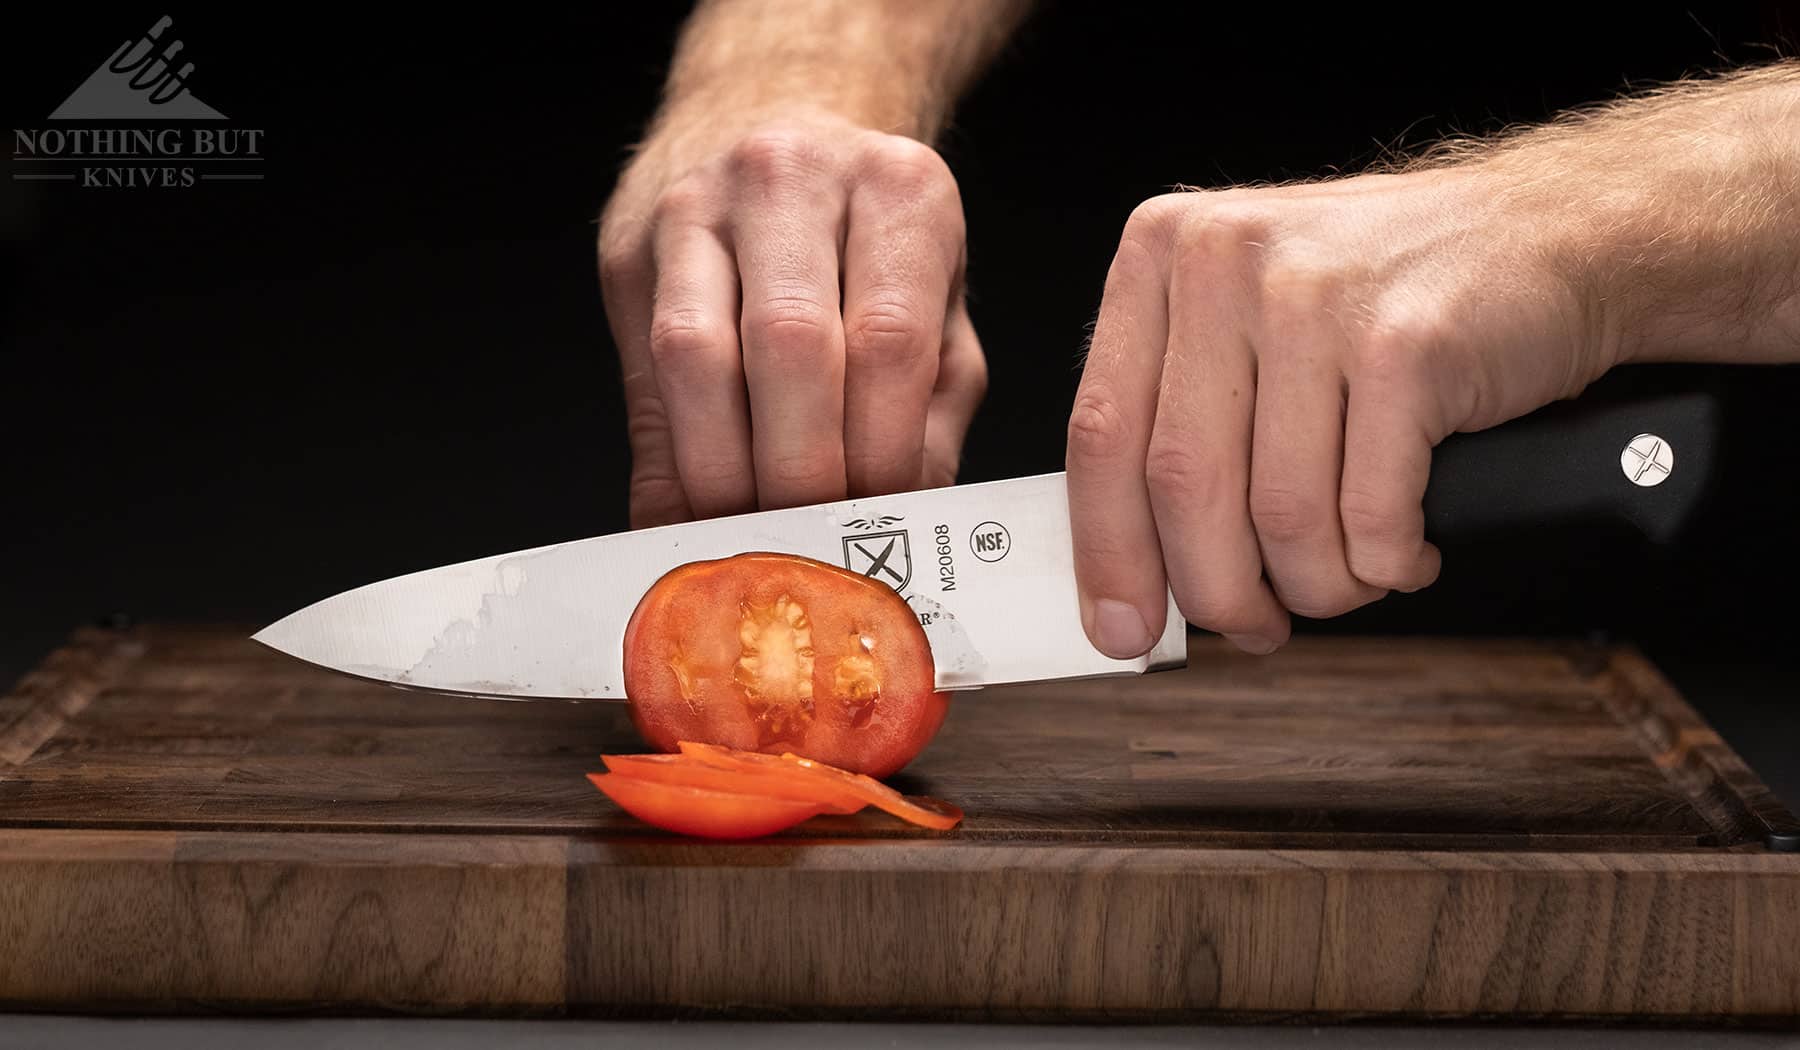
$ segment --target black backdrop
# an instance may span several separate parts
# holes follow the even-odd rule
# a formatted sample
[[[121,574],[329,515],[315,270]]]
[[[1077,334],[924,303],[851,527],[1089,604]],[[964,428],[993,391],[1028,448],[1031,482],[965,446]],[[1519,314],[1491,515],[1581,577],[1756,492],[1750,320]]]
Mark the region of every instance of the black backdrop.
[[[266,180],[128,192],[0,182],[0,234],[7,249],[0,430],[0,680],[10,681],[75,624],[115,610],[146,618],[262,622],[346,587],[432,565],[623,528],[627,468],[621,403],[594,274],[591,227],[627,145],[652,107],[683,4],[547,15],[492,11],[419,20],[355,9],[302,16],[168,9],[196,67],[192,90],[240,124],[266,129]],[[1119,228],[1133,204],[1178,182],[1203,185],[1351,170],[1388,146],[1530,120],[1640,84],[1794,51],[1800,16],[1770,1],[1699,11],[1672,5],[1454,5],[1423,15],[1265,5],[1223,16],[1209,5],[1064,2],[1045,5],[963,107],[943,146],[961,183],[969,216],[973,312],[991,359],[993,390],[969,440],[966,481],[1060,469],[1064,420],[1078,375],[1075,362]],[[1648,551],[1611,537],[1543,531],[1448,550],[1445,577],[1434,589],[1302,630],[1584,634],[1599,630],[1642,643],[1777,783],[1800,780],[1779,763],[1800,732],[1788,655],[1796,617],[1794,415],[1800,408],[1800,369],[1663,368],[1618,372],[1602,385],[1706,385],[1724,397],[1729,425],[1719,484],[1695,528],[1675,550]],[[101,58],[164,12],[33,7],[8,14],[7,128],[36,127]]]

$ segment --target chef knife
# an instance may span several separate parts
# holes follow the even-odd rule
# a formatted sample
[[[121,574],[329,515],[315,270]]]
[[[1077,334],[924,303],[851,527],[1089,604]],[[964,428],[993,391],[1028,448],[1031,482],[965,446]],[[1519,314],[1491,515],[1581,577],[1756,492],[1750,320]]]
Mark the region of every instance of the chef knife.
[[[1138,674],[1186,664],[1186,626],[1171,595],[1165,629],[1151,652],[1130,661],[1110,658],[1091,645],[1080,626],[1064,473],[1056,473],[734,516],[576,540],[414,572],[340,593],[294,612],[256,634],[255,640],[310,663],[393,686],[496,699],[623,700],[623,630],[639,600],[658,578],[678,565],[751,551],[789,552],[837,564],[894,587],[915,611],[931,644],[939,688],[957,690],[1020,682]],[[1562,521],[1627,527],[1654,543],[1671,543],[1701,498],[1712,455],[1717,414],[1708,395],[1690,394],[1617,403],[1565,401],[1485,432],[1452,436],[1435,449],[1425,501],[1428,537],[1440,541]]]

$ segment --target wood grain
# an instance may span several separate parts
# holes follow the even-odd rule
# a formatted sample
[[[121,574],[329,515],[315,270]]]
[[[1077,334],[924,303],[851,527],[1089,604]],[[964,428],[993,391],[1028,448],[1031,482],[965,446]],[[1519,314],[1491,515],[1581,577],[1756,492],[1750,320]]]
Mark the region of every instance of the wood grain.
[[[879,814],[818,819],[758,844],[694,843],[634,823],[584,782],[603,751],[642,749],[618,704],[514,704],[407,693],[327,674],[248,643],[242,630],[154,627],[80,632],[0,703],[0,1007],[39,1009],[1100,1019],[1383,1015],[1777,1021],[1800,1013],[1800,855],[1769,850],[1797,832],[1794,819],[1640,654],[1504,640],[1305,639],[1264,661],[1196,640],[1189,669],[1130,680],[1004,688],[960,696],[940,738],[895,784],[957,801],[970,818],[950,834],[921,833]]]

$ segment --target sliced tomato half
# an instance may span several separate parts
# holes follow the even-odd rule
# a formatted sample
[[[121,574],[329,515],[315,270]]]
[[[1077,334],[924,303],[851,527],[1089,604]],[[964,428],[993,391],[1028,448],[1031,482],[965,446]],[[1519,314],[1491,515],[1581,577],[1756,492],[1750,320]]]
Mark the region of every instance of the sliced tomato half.
[[[633,816],[649,824],[685,835],[732,840],[761,838],[792,827],[820,813],[825,807],[820,803],[678,785],[612,773],[587,775],[596,787]]]
[[[931,741],[946,717],[950,694],[937,690],[930,644],[912,608],[887,584],[821,561],[791,554],[747,553],[721,559],[689,563],[665,574],[642,597],[626,627],[623,652],[625,686],[634,723],[650,745],[667,753],[682,740],[706,741],[745,751],[802,753],[846,770],[884,777],[904,767]]]
[[[775,755],[741,751],[701,742],[683,741],[677,743],[682,753],[704,760],[723,770],[746,772],[783,768],[801,772],[820,781],[821,785],[829,784],[910,823],[937,830],[950,830],[964,819],[963,811],[951,803],[924,797],[906,796],[869,776],[841,769],[791,752]]]

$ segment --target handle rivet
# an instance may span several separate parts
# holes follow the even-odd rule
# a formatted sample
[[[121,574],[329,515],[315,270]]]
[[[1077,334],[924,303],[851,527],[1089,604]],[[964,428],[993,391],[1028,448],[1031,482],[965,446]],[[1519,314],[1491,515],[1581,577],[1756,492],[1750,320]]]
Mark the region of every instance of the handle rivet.
[[[1633,438],[1620,455],[1620,466],[1624,474],[1633,484],[1643,487],[1655,486],[1667,479],[1672,472],[1674,458],[1672,448],[1665,440],[1655,434],[1645,433]]]

